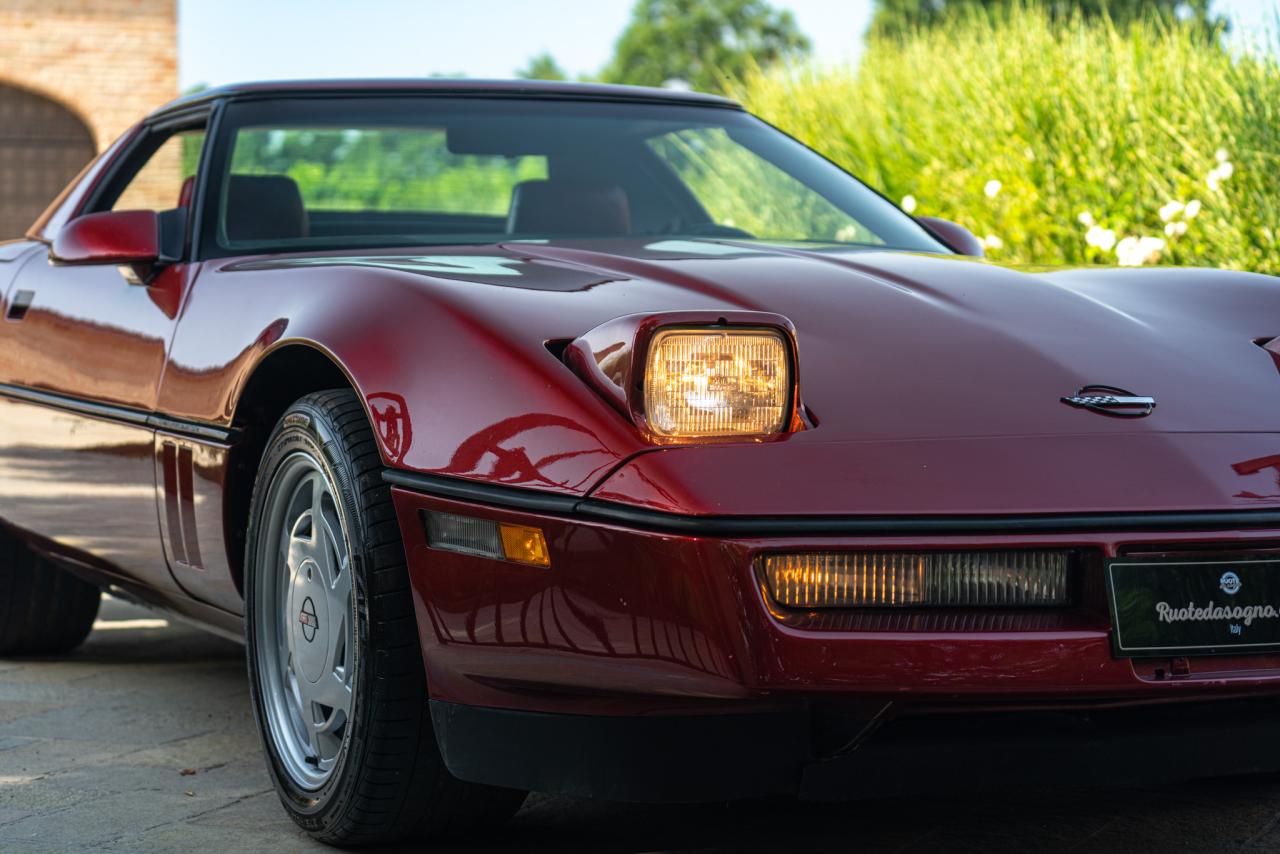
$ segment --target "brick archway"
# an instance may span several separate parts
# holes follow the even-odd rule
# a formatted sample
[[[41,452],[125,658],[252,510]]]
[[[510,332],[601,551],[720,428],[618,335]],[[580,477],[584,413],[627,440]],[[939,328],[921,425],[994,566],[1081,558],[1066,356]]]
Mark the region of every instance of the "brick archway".
[[[72,112],[54,101],[29,91],[0,83],[0,240],[19,238],[50,202],[95,154],[97,149],[90,129]]]
[[[89,134],[93,150],[80,157],[80,166],[151,110],[177,96],[177,33],[176,0],[0,0],[0,87],[4,92],[10,114],[0,114],[0,140],[27,133],[30,120],[61,141],[57,151],[48,151],[48,159],[66,155],[76,134],[65,122],[68,114]],[[20,235],[63,187],[48,188],[53,167],[40,167],[39,190],[48,194],[30,215],[10,212],[11,183],[0,184],[0,241]],[[34,171],[31,176],[5,177],[3,181],[19,180],[22,195],[36,192],[28,182],[37,180]],[[36,108],[12,104],[18,99],[10,90],[38,99]],[[0,169],[22,171],[22,164],[10,165],[0,155]],[[49,105],[63,112],[53,119]],[[15,109],[28,118],[11,119]],[[28,145],[23,156],[34,157]],[[11,147],[2,154],[14,157]]]

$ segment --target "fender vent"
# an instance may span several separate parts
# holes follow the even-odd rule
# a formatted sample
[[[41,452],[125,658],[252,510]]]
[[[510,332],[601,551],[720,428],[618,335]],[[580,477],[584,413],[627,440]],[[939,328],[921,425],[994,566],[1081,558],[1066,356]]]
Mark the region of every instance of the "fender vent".
[[[192,449],[170,441],[163,441],[162,446],[162,458],[165,518],[171,557],[175,565],[181,565],[196,569],[203,569],[198,539],[194,503],[194,461]]]

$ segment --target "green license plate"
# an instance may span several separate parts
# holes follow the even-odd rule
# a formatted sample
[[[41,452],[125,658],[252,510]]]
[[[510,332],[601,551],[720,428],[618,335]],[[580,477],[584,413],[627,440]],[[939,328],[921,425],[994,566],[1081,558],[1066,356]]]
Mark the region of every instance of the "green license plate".
[[[1107,561],[1106,572],[1113,623],[1113,647],[1117,656],[1134,657],[1173,655],[1181,656],[1260,652],[1280,648],[1280,558],[1245,557],[1228,559],[1166,559],[1120,558]]]

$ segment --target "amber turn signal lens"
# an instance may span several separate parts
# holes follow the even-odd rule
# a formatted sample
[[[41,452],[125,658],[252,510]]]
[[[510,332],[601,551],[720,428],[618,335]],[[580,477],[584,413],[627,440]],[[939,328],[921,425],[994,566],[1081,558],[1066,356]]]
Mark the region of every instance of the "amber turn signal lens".
[[[682,328],[657,332],[650,345],[644,383],[645,416],[651,431],[658,436],[679,439],[733,436],[766,436],[782,432],[786,427],[792,382],[788,345],[779,331],[768,329],[724,328],[689,329]]]
[[[549,554],[543,532],[537,528],[501,523],[499,529],[506,559],[545,568],[550,566]]]
[[[539,528],[518,525],[436,511],[423,511],[428,543],[431,547],[449,551],[511,561],[546,568],[550,566],[549,553],[544,535]]]
[[[786,607],[806,608],[927,607],[931,606],[984,608],[1061,606],[1069,604],[1073,573],[1071,552],[994,551],[988,552],[899,553],[891,552],[838,552],[767,555],[761,561],[764,579],[775,602]]]

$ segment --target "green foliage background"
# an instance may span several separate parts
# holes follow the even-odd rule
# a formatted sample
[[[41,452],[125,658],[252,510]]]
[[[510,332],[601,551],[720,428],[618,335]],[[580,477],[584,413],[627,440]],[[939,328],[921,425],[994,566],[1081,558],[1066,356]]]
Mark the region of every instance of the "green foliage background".
[[[715,91],[722,85],[722,76],[739,77],[752,61],[763,67],[807,57],[811,47],[809,39],[798,30],[792,13],[775,9],[767,0],[636,0],[630,20],[614,47],[614,55],[599,76],[603,82],[660,87],[675,78],[698,90]]]
[[[1055,20],[1068,20],[1074,17],[1105,17],[1123,27],[1133,22],[1158,17],[1168,22],[1180,21],[1200,29],[1203,35],[1209,36],[1226,28],[1226,21],[1211,9],[1211,0],[877,0],[871,30],[876,37],[908,35],[923,26],[947,26],[958,16],[965,16],[979,10],[1005,10],[1020,3],[1034,2]]]
[[[1157,237],[1166,241],[1159,263],[1210,265],[1280,274],[1280,68],[1273,52],[1234,53],[1203,37],[1203,31],[1151,18],[1121,29],[1104,18],[1056,20],[1042,10],[1017,7],[999,12],[971,12],[942,27],[917,30],[900,37],[873,37],[859,69],[752,70],[726,87],[749,108],[807,143],[897,201],[913,196],[917,214],[946,216],[993,240],[992,260],[1036,264],[1117,263],[1116,251],[1087,244],[1083,212],[1116,237]],[[1170,221],[1185,222],[1185,233],[1169,235],[1161,209],[1169,202],[1200,202],[1198,215],[1173,214]],[[993,196],[984,191],[993,180],[1001,184]]]

